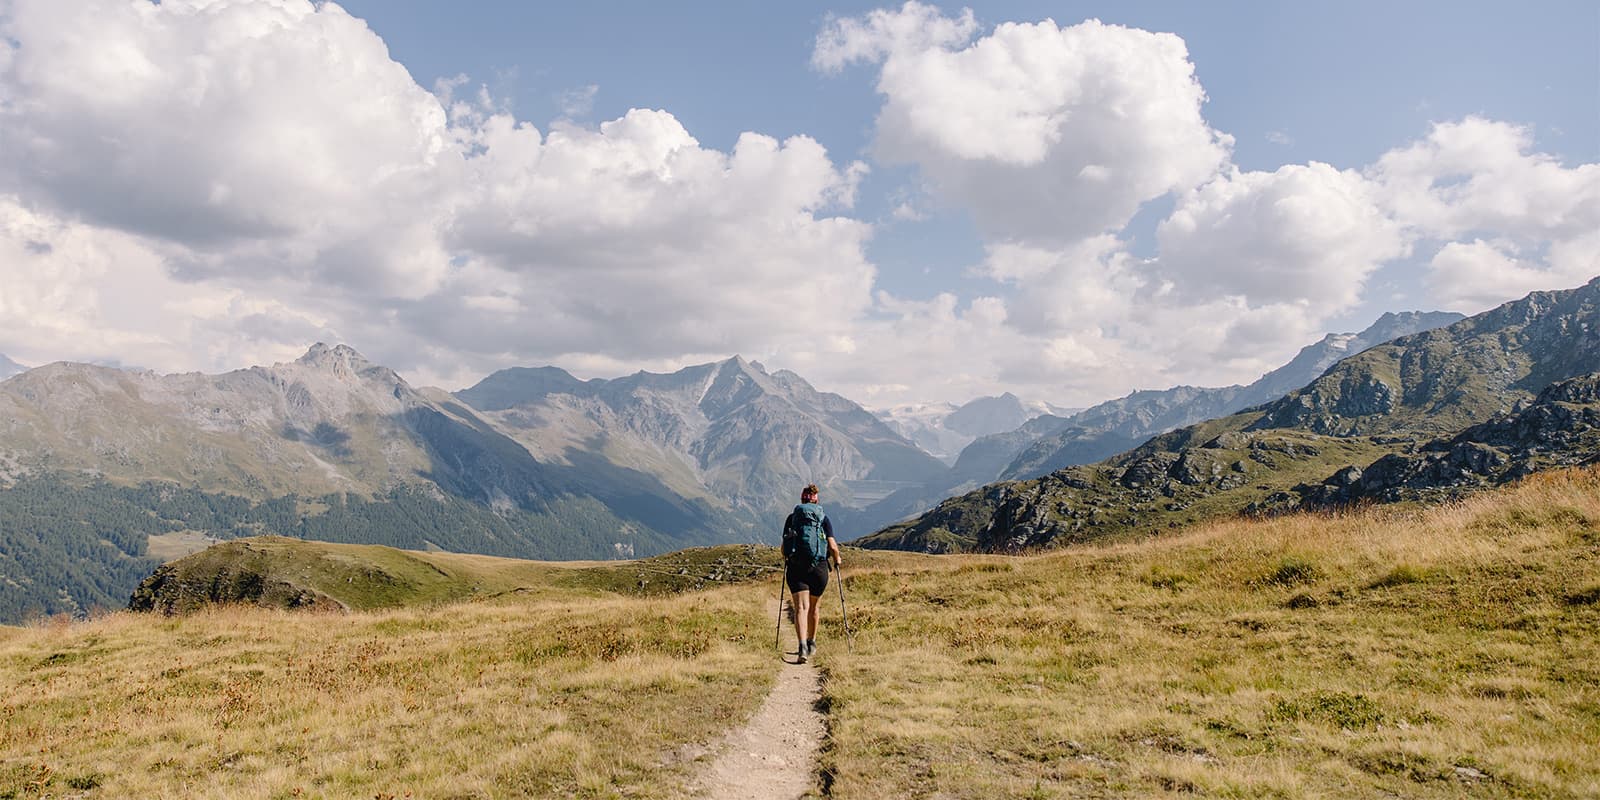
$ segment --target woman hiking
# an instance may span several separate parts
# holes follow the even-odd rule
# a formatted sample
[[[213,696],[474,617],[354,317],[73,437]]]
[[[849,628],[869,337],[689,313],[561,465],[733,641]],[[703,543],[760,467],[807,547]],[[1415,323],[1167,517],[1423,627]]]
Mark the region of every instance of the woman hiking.
[[[809,484],[801,491],[801,501],[786,519],[782,537],[782,551],[785,557],[785,579],[792,598],[798,645],[797,650],[799,663],[805,663],[815,652],[815,635],[818,621],[820,601],[829,580],[828,561],[841,566],[840,553],[830,521],[818,503],[819,491],[815,484]]]

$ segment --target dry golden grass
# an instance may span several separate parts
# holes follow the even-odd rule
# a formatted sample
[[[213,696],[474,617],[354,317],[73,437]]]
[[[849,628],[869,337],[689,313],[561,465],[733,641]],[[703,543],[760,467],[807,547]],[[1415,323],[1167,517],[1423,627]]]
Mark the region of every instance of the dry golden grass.
[[[1598,797],[1600,784],[1600,472],[1553,473],[1450,507],[1209,525],[1166,538],[1019,559],[848,552],[847,588],[856,650],[846,653],[831,586],[821,644],[829,728],[819,789],[836,798],[1143,797],[1189,794],[1228,797]],[[174,618],[119,614],[87,622],[0,629],[0,797],[681,797],[696,752],[748,718],[771,685],[777,662],[771,650],[773,580],[650,599],[611,595],[569,569],[534,590],[472,602],[340,615],[225,609]],[[520,581],[522,565],[482,563]]]
[[[176,619],[120,613],[96,621],[8,630],[0,640],[0,797],[88,796],[101,797],[656,797],[676,794],[691,767],[675,754],[685,745],[706,742],[752,713],[771,683],[770,641],[756,593],[722,590],[672,598],[555,600],[518,596],[445,607],[338,615],[227,608]]]
[[[1540,475],[1513,489],[1444,508],[1216,524],[1170,538],[1012,560],[923,560],[853,572],[848,578],[857,646],[852,656],[833,646],[824,655],[832,737],[824,764],[832,796],[844,798],[919,797],[1142,797],[1187,794],[1230,797],[1598,797],[1600,784],[1600,475],[1592,470]]]

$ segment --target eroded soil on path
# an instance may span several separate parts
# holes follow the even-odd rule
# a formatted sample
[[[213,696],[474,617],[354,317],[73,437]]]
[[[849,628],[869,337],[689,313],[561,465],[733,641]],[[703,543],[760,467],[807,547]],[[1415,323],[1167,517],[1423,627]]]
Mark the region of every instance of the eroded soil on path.
[[[714,756],[691,786],[691,796],[719,800],[792,800],[816,792],[818,751],[825,734],[825,721],[817,706],[821,694],[820,672],[810,664],[796,664],[793,652],[788,652],[773,689],[749,724],[729,734],[718,746]]]

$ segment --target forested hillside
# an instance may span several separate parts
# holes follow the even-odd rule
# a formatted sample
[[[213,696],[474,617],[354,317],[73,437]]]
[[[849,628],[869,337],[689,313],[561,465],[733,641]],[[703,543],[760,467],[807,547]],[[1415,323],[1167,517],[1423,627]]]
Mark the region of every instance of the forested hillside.
[[[0,623],[15,623],[34,616],[84,613],[99,608],[124,608],[132,591],[157,565],[147,546],[148,537],[191,531],[222,540],[265,533],[328,542],[379,544],[414,550],[435,549],[547,560],[601,559],[661,553],[684,546],[683,542],[622,523],[600,503],[588,498],[555,498],[542,510],[494,509],[462,499],[403,486],[375,499],[343,494],[314,497],[283,496],[261,501],[157,483],[126,487],[102,482],[74,483],[59,477],[31,477],[0,493]]]

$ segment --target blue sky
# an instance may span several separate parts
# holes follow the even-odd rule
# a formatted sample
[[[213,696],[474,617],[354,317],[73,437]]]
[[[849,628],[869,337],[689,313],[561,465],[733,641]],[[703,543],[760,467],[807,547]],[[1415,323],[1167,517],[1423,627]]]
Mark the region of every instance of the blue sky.
[[[1366,2],[1221,4],[1185,2],[1101,3],[1045,2],[935,3],[951,14],[970,6],[982,23],[1052,19],[1065,26],[1088,18],[1182,36],[1208,98],[1204,113],[1212,125],[1236,136],[1233,160],[1243,168],[1271,170],[1285,163],[1315,160],[1358,169],[1397,144],[1425,133],[1430,122],[1474,115],[1532,125],[1538,148],[1572,164],[1600,161],[1600,7],[1591,2],[1539,2],[1510,10],[1503,2],[1398,3]],[[612,3],[542,4],[487,2],[444,4],[427,0],[354,0],[342,4],[382,36],[394,56],[424,85],[462,75],[487,84],[522,117],[542,125],[563,115],[563,97],[596,86],[587,121],[614,119],[632,108],[666,108],[706,145],[726,150],[742,131],[813,136],[838,158],[868,158],[878,103],[867,69],[822,76],[808,66],[817,33],[829,17],[864,13],[887,4]],[[969,222],[956,209],[917,224],[893,225],[879,232],[869,250],[885,287],[912,297],[962,285],[964,269],[983,255]],[[884,169],[864,185],[857,211],[868,218],[885,218],[911,169]],[[1360,326],[1411,297],[1378,299],[1340,317],[1339,326]],[[1403,270],[1382,278],[1409,294],[1417,291]]]
[[[58,357],[208,371],[291,357],[316,338],[340,338],[419,381],[457,388],[498,367],[552,362],[594,376],[672,367],[739,352],[875,406],[1005,392],[1077,406],[1142,388],[1249,381],[1326,332],[1359,329],[1386,310],[1448,308],[1472,313],[1535,288],[1563,288],[1597,272],[1600,188],[1600,7],[1590,2],[1257,4],[1135,3],[826,4],[480,3],[358,0],[323,7],[298,0],[81,0],[0,2],[0,148],[14,165],[0,170],[13,288],[0,296],[0,351],[32,364]],[[159,295],[131,307],[116,300],[156,288]]]

